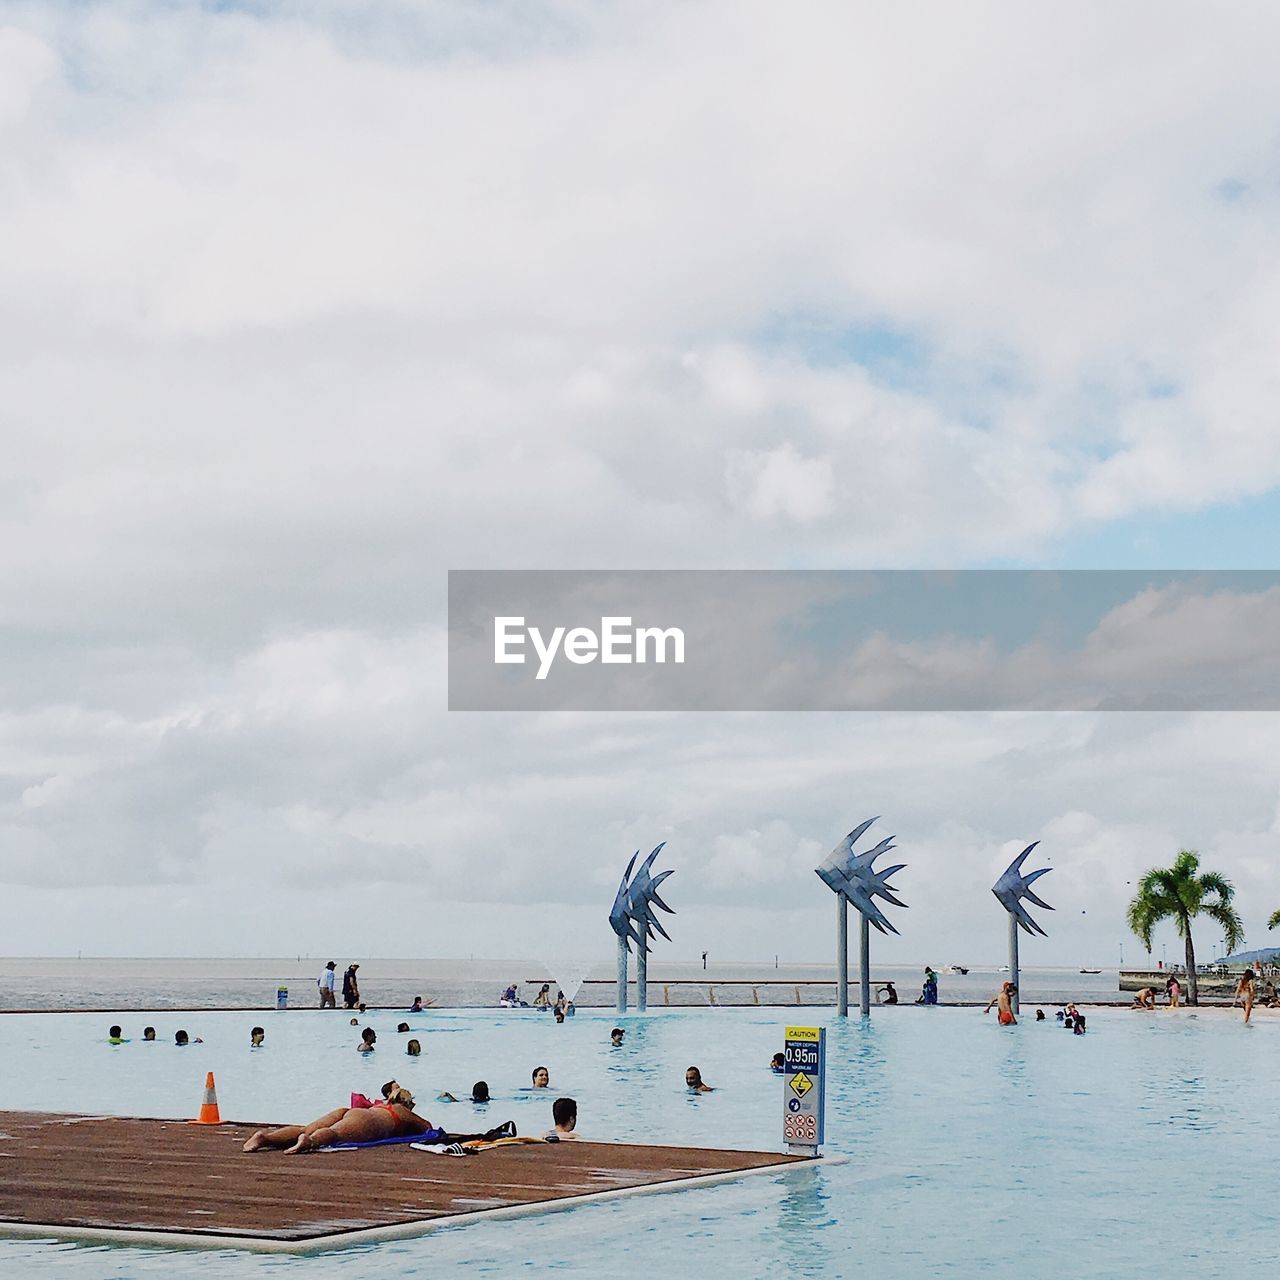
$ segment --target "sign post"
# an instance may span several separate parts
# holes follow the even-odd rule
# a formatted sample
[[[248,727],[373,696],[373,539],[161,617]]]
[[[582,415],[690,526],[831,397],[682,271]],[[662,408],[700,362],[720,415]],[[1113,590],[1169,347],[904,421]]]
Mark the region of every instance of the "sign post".
[[[787,1027],[785,1032],[783,1090],[783,1138],[790,1153],[816,1156],[824,1139],[825,1065],[825,1029],[813,1027]]]

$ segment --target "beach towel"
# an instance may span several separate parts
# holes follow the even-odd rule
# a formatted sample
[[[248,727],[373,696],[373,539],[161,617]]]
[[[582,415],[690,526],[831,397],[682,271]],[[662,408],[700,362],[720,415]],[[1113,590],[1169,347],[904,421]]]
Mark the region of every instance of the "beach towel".
[[[416,1134],[396,1136],[373,1141],[358,1143],[335,1143],[319,1149],[328,1150],[350,1150],[387,1145],[408,1144],[423,1142],[436,1142],[445,1137],[445,1131],[440,1129],[432,1128]]]
[[[547,1140],[540,1137],[518,1136],[508,1136],[495,1139],[476,1139],[468,1141],[463,1144],[469,1151],[482,1151],[509,1145],[544,1144]]]

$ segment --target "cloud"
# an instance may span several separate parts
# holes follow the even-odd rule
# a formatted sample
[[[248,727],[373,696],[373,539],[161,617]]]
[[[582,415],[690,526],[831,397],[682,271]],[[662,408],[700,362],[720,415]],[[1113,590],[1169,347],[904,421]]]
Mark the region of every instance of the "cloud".
[[[11,947],[108,948],[149,935],[216,949],[306,945],[316,877],[370,909],[392,898],[408,932],[415,905],[480,904],[520,935],[518,903],[555,903],[576,921],[610,896],[624,854],[671,834],[682,858],[675,906],[716,922],[718,949],[759,949],[759,908],[720,908],[712,880],[758,877],[806,948],[830,918],[788,845],[826,847],[867,810],[898,812],[917,873],[911,932],[961,956],[963,939],[931,901],[982,899],[993,851],[1070,813],[1133,834],[1132,865],[1192,838],[1260,858],[1274,810],[1266,720],[1246,753],[1231,720],[1082,721],[448,715],[444,709],[443,589],[447,567],[921,565],[1035,557],[1061,537],[1142,511],[1194,512],[1280,483],[1275,417],[1275,13],[1136,6],[1079,15],[992,4],[929,15],[831,3],[796,15],[765,4],[615,5],[177,7],[130,3],[11,5],[0,41],[0,444],[0,880],[27,887],[4,923]],[[1129,629],[1206,620],[1154,611],[1099,635],[1091,661],[1120,669]],[[470,953],[476,938],[450,906],[432,945]],[[892,372],[867,347],[877,332],[911,353]],[[984,654],[960,654],[944,678],[990,675]],[[65,913],[38,911],[42,885],[64,893]],[[1089,859],[1111,857],[1103,837],[1078,837]],[[143,935],[166,910],[189,927]]]
[[[789,443],[767,451],[749,451],[730,455],[727,466],[727,484],[732,501],[758,521],[779,517],[801,524],[809,523],[828,514],[832,508],[834,477],[831,459],[826,457],[804,458]]]

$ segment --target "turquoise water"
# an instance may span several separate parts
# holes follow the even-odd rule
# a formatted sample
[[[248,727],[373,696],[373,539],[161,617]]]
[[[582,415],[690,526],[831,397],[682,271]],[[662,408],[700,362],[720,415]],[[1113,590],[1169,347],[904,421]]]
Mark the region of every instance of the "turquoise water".
[[[1074,1037],[1052,1022],[1002,1029],[975,1010],[902,1007],[830,1027],[827,1148],[849,1163],[799,1175],[758,1175],[736,1184],[588,1206],[547,1216],[443,1229],[421,1239],[301,1259],[215,1251],[191,1253],[0,1240],[0,1276],[29,1274],[100,1280],[147,1276],[391,1278],[443,1273],[668,1276],[754,1275],[918,1277],[1198,1277],[1274,1276],[1280,1261],[1280,1240],[1269,1213],[1280,1018],[1243,1027],[1238,1018],[1094,1010],[1086,1037]],[[607,1045],[612,1016],[584,1013],[560,1026],[535,1013],[458,1011],[408,1018],[425,1051],[419,1060],[404,1055],[394,1013],[372,1017],[380,1047],[369,1061],[355,1053],[356,1033],[342,1013],[133,1015],[121,1020],[133,1043],[113,1048],[104,1041],[110,1019],[97,1015],[0,1016],[0,1107],[165,1116],[193,1115],[207,1069],[215,1070],[224,1118],[305,1120],[394,1075],[419,1095],[419,1111],[454,1128],[470,1122],[472,1107],[431,1102],[441,1087],[462,1095],[476,1078],[486,1078],[498,1100],[480,1113],[488,1125],[510,1117],[527,1133],[549,1126],[550,1099],[522,1092],[534,1065],[550,1066],[554,1095],[577,1097],[583,1137],[778,1149],[782,1084],[766,1068],[786,1021],[770,1010],[718,1009],[632,1017],[623,1049]],[[693,1098],[683,1089],[683,1069],[696,1062],[717,1092]],[[184,1050],[170,1043],[178,1025],[206,1041]],[[247,1048],[252,1022],[267,1026],[266,1047]],[[152,1045],[137,1040],[149,1019],[164,1039]]]

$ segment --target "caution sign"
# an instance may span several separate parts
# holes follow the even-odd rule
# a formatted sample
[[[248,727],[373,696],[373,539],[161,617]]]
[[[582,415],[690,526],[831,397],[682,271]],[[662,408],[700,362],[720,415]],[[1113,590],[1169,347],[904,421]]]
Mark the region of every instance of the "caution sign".
[[[815,1154],[824,1140],[825,1064],[825,1029],[813,1027],[787,1027],[784,1035],[783,1140],[793,1152]]]

